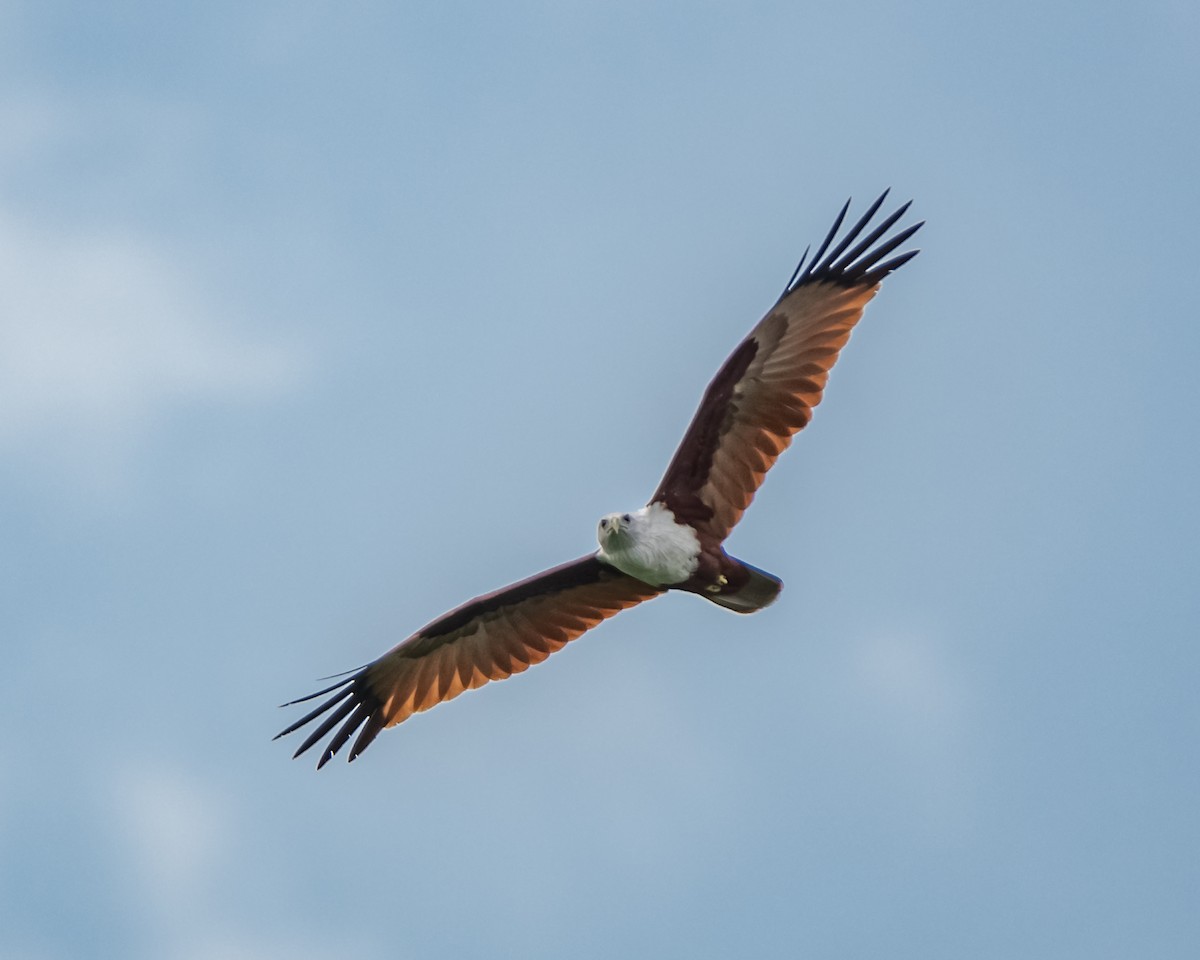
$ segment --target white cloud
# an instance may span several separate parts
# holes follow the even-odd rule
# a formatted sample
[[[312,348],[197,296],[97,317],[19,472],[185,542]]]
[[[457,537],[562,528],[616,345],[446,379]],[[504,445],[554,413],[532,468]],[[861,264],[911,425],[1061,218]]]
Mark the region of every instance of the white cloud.
[[[870,713],[872,729],[876,729],[904,774],[914,812],[919,811],[928,827],[944,839],[959,838],[969,832],[975,806],[974,785],[979,774],[972,756],[973,722],[969,685],[955,668],[945,649],[931,638],[902,631],[889,631],[866,640],[854,653],[860,700]]]
[[[876,702],[909,732],[923,740],[953,727],[954,721],[961,708],[959,684],[930,641],[906,634],[895,633],[871,638],[857,650],[857,664],[862,680],[874,696]]]
[[[174,933],[200,927],[211,906],[213,884],[234,847],[230,803],[209,785],[181,772],[155,767],[130,767],[115,776],[111,796],[122,841],[120,846],[130,857],[138,902],[150,907],[165,929]]]
[[[95,438],[119,440],[147,429],[184,404],[208,401],[244,401],[274,397],[293,387],[304,369],[304,358],[296,348],[258,341],[215,319],[216,312],[186,275],[142,240],[121,234],[65,236],[20,225],[0,214],[0,445]]]
[[[316,933],[276,930],[270,909],[259,924],[232,915],[230,905],[234,874],[262,868],[269,874],[278,864],[251,865],[246,852],[253,847],[237,797],[217,784],[175,765],[147,761],[130,763],[115,772],[107,785],[108,803],[122,858],[118,873],[128,879],[122,891],[131,917],[146,945],[145,955],[168,960],[302,960],[339,955],[340,950],[360,958],[378,955],[366,939],[335,944]]]
[[[6,134],[0,141],[0,166],[6,169],[35,161],[43,154],[47,144],[62,140],[71,128],[64,110],[45,97],[28,91],[18,91],[10,87],[0,98],[0,121]],[[4,20],[3,9],[0,5],[0,25]]]
[[[275,936],[262,936],[245,933],[216,935],[208,933],[199,935],[170,954],[170,960],[324,960],[329,957],[350,956],[360,958],[378,955],[364,944],[355,943],[352,938],[325,939],[314,943],[312,936],[304,938],[293,935],[282,938]],[[406,953],[398,953],[394,956],[404,957]]]
[[[181,413],[198,405],[262,403],[295,391],[309,368],[309,352],[300,344],[255,332],[248,311],[206,286],[180,253],[140,229],[117,220],[89,227],[39,213],[38,196],[55,188],[36,172],[87,154],[109,128],[98,129],[99,115],[135,128],[142,113],[156,109],[153,103],[107,103],[102,113],[54,95],[16,87],[0,95],[0,119],[7,134],[0,143],[0,184],[42,183],[31,195],[0,194],[0,456],[17,454],[48,462],[72,482],[107,488],[122,484],[145,440]],[[127,159],[132,169],[153,168],[154,138],[134,139],[139,146]]]

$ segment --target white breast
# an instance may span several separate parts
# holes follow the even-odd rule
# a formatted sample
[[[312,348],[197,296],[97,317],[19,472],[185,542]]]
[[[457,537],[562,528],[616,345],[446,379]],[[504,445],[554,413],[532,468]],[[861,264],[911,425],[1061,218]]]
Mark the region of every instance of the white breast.
[[[600,557],[616,568],[646,583],[657,586],[682,583],[696,571],[700,549],[699,539],[692,527],[676,522],[673,513],[662,504],[654,503],[629,515],[630,520],[616,532],[600,536]]]

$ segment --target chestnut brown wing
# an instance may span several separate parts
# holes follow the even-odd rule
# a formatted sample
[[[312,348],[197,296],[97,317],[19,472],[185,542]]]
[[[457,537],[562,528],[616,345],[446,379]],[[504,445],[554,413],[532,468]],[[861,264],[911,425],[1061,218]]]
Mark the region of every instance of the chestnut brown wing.
[[[908,209],[908,203],[867,232],[869,223],[885,200],[886,192],[831,249],[849,206],[849,200],[806,270],[803,258],[780,299],[729,357],[707,389],[699,407],[651,502],[663,502],[679,521],[691,524],[707,542],[723,542],[743,515],[771,466],[809,420],[823,393],[830,372],[865,307],[878,290],[882,279],[917,254],[916,249],[884,260],[919,229],[921,222],[889,237],[885,236]]]
[[[318,770],[357,732],[348,760],[356,758],[383,729],[488,682],[506,678],[541,661],[605,619],[663,592],[604,564],[593,554],[475,599],[437,619],[370,664],[340,682],[285,706],[337,691],[320,706],[278,734],[279,738],[323,717],[293,755],[298,757],[336,728],[318,762]]]

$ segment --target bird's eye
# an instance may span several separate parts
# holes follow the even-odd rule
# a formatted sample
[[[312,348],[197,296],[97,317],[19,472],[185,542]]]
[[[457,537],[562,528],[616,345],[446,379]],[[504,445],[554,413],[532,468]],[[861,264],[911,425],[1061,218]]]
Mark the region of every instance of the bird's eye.
[[[629,523],[631,520],[631,515],[629,514],[624,514],[622,518],[622,519],[625,523]]]

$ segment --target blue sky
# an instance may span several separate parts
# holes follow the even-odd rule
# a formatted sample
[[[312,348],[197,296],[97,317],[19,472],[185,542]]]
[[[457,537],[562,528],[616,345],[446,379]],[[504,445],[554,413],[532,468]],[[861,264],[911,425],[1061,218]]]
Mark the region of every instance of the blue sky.
[[[1195,307],[1200,12],[1194,4],[635,4],[7,3],[0,5],[0,616],[6,640],[0,787],[0,955],[16,958],[614,957],[1191,957],[1200,939],[1197,538],[1200,534]],[[274,705],[311,689],[314,679],[367,661],[448,607],[590,549],[596,517],[645,502],[715,368],[765,309],[848,194],[863,204],[889,184],[924,219],[921,256],[888,281],[844,354],[813,424],[780,462],[729,547],[787,582],[779,604],[744,619],[681,595],[624,614],[531,671],[386,732],[360,761],[316,772],[270,736],[296,715]]]

